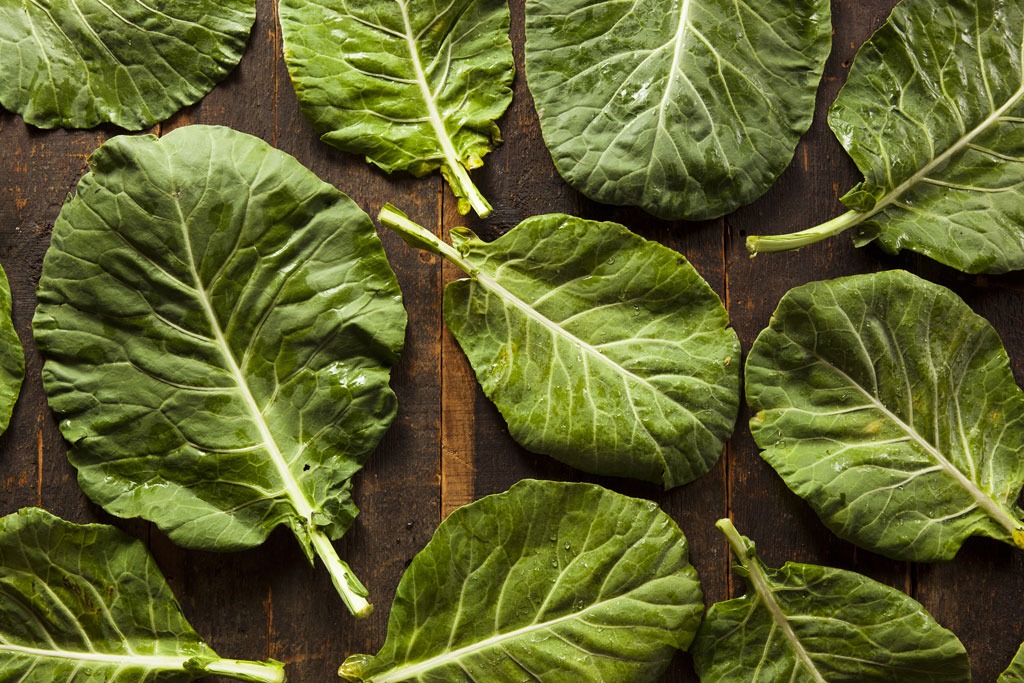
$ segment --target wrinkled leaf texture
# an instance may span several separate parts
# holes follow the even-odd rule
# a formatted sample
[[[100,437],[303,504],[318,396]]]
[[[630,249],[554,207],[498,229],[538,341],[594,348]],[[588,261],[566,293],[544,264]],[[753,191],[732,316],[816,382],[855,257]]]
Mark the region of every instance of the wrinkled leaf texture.
[[[498,406],[514,439],[525,447],[589,472],[642,479],[673,488],[705,474],[721,455],[724,442],[734,429],[739,400],[739,341],[720,299],[683,256],[657,243],[648,241],[615,223],[591,221],[560,214],[531,217],[491,243],[485,243],[466,228],[451,229],[452,248],[418,226],[417,236],[403,235],[416,246],[444,254],[471,276],[448,284],[443,303],[444,320],[466,354],[486,395]],[[386,208],[380,219],[392,228]]]
[[[27,508],[0,520],[0,679],[32,683],[99,681],[119,683],[188,681],[209,674],[229,675],[240,680],[280,683],[285,680],[281,663],[274,662],[245,662],[221,659],[189,625],[162,574],[143,544],[108,525],[78,525],[66,522],[41,509]]]
[[[509,9],[505,0],[281,0],[280,13],[286,61],[302,110],[324,141],[345,151],[365,155],[368,161],[388,172],[399,170],[422,176],[440,168],[459,201],[460,212],[467,213],[471,205],[480,216],[490,212],[490,207],[470,181],[467,170],[481,166],[483,157],[501,141],[496,122],[511,102],[514,67],[509,36]]]
[[[674,521],[652,502],[628,497],[591,484],[523,480],[503,494],[492,495],[456,510],[441,524],[431,541],[412,561],[398,587],[383,648],[376,656],[356,655],[346,660],[340,672],[344,679],[366,683],[446,681],[498,683],[528,680],[636,683],[656,680],[669,664],[675,650],[689,646],[704,610],[698,577],[688,561],[686,540]]]
[[[240,62],[255,16],[254,0],[162,0],[157,3],[133,0],[9,0],[0,4],[0,102],[5,108],[21,115],[28,123],[43,128],[88,128],[109,122],[130,130],[141,130],[167,118],[185,106],[195,103]]]
[[[811,125],[816,91],[831,44],[830,6],[828,0],[791,0],[755,3],[714,0],[641,0],[626,3],[607,0],[527,0],[526,68],[529,86],[537,106],[544,140],[563,179],[589,198],[609,204],[638,206],[660,218],[698,220],[724,215],[762,195],[791,161],[798,139]]]
[[[847,82],[829,113],[829,123],[866,178],[842,198],[850,208],[873,215],[859,226],[856,239],[861,244],[874,240],[891,253],[906,247],[967,272],[1000,272],[1024,268],[1024,89],[1024,5],[1015,0],[903,0],[884,26],[860,49]]]
[[[793,235],[749,238],[750,248],[757,252],[773,242],[799,247],[854,227],[854,240],[858,247],[874,241],[891,254],[906,248],[968,273],[999,273],[1024,268],[1024,115],[1024,6],[1016,0],[905,0],[895,7],[888,21],[859,49],[847,82],[829,111],[829,124],[866,178],[841,199],[852,210],[825,224]]]
[[[769,325],[751,347],[746,367],[747,398],[754,416],[750,427],[763,455],[793,491],[808,501],[829,528],[844,539],[893,558],[923,561],[951,559],[967,536],[980,535],[1022,545],[1020,511],[1016,505],[1024,479],[1024,398],[1014,380],[1006,353],[994,329],[949,290],[900,270],[813,283],[795,288],[783,297]]]
[[[918,602],[899,591],[855,572],[788,561],[781,569],[768,568],[756,554],[754,544],[724,520],[718,523],[730,539],[736,560],[733,568],[747,583],[747,593],[741,597],[711,605],[692,646],[693,659],[702,683],[774,683],[781,681],[808,683],[967,683],[971,679],[967,652],[953,633],[939,625]]]
[[[14,407],[19,395],[25,372],[25,361],[23,347],[12,322],[12,299],[9,283],[4,270],[0,267],[0,434],[9,426]]]
[[[406,319],[398,287],[370,220],[350,199],[319,179],[291,157],[250,136],[220,127],[188,126],[157,139],[151,136],[113,138],[91,156],[89,172],[57,218],[41,276],[34,326],[36,340],[46,359],[42,381],[87,495],[113,514],[151,519],[183,546],[228,551],[259,545],[278,524],[288,524],[308,554],[324,534],[337,540],[356,516],[349,483],[394,418],[396,402],[387,380],[402,345]]]

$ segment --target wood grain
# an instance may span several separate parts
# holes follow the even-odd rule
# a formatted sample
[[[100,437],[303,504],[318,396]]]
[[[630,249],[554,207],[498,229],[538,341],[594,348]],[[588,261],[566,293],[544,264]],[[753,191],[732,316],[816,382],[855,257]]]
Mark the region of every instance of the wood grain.
[[[28,376],[9,431],[0,438],[0,514],[39,504],[70,520],[110,522],[147,541],[198,631],[225,656],[283,660],[294,683],[336,680],[335,670],[347,654],[376,651],[384,640],[389,604],[405,566],[451,510],[482,495],[499,492],[524,477],[595,481],[622,492],[655,499],[686,531],[709,605],[743,590],[731,573],[727,546],[713,525],[718,518],[730,515],[772,566],[794,559],[856,570],[911,593],[965,642],[977,682],[993,682],[1024,637],[1017,606],[1024,591],[1024,553],[983,539],[969,542],[954,562],[918,566],[877,557],[833,537],[760,458],[746,427],[745,409],[720,462],[701,481],[667,492],[646,484],[588,476],[515,445],[494,406],[484,397],[464,356],[442,322],[442,286],[461,274],[435,257],[412,249],[390,233],[381,238],[402,287],[410,319],[406,350],[392,382],[400,403],[398,419],[357,481],[356,500],[363,512],[338,549],[371,588],[377,611],[363,623],[348,616],[321,567],[311,567],[287,533],[277,531],[263,547],[243,553],[219,555],[178,549],[147,522],[113,519],[88,502],[79,489],[39,382],[41,359],[32,342],[30,326],[35,289],[54,218],[85,169],[89,153],[118,130],[44,132],[26,127],[18,116],[0,115],[0,261],[9,274],[15,303],[14,320],[28,357]],[[455,225],[467,225],[486,240],[499,236],[530,215],[555,211],[618,221],[685,254],[721,296],[746,350],[769,318],[783,292],[809,280],[901,267],[952,288],[995,325],[1005,342],[1019,380],[1024,370],[1024,280],[1021,276],[977,277],[961,275],[915,256],[888,257],[873,248],[857,249],[844,237],[797,252],[749,259],[743,245],[747,234],[783,232],[810,226],[840,213],[839,195],[858,181],[856,170],[826,127],[825,112],[846,77],[856,48],[885,18],[895,0],[833,0],[834,46],[819,94],[814,125],[799,146],[793,163],[766,196],[723,219],[696,224],[661,222],[633,209],[601,206],[577,195],[559,178],[544,145],[523,70],[524,0],[512,0],[512,36],[517,68],[514,103],[501,122],[505,143],[472,175],[496,209],[488,220],[457,215],[453,196],[439,178],[388,177],[357,158],[324,146],[301,115],[283,63],[275,0],[258,0],[258,17],[249,48],[238,69],[201,102],[154,129],[155,134],[193,123],[223,124],[258,136],[295,156],[324,179],[340,187],[373,217],[389,201],[441,236]],[[688,656],[679,655],[664,680],[674,683],[696,682]]]

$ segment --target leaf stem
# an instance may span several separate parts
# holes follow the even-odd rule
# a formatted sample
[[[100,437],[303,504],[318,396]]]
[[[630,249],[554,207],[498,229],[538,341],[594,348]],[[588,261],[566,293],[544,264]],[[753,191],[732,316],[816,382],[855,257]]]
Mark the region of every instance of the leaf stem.
[[[466,201],[476,214],[482,218],[489,216],[492,211],[492,207],[473,182],[465,166],[456,158],[453,162],[445,164],[444,168],[448,170],[454,177],[454,184],[450,175],[444,174],[453,186],[453,190],[461,202]],[[465,210],[460,205],[460,213],[465,214]],[[461,190],[462,196],[457,191]]]
[[[228,659],[219,659],[204,662],[200,660],[196,661],[196,671],[209,675],[218,675],[252,683],[282,683],[286,680],[283,663],[271,660],[261,662],[244,660]]]
[[[470,263],[453,247],[442,240],[431,232],[411,220],[401,211],[389,203],[384,205],[377,218],[382,224],[400,235],[405,242],[413,247],[443,256],[472,277],[477,275],[478,269]]]
[[[736,558],[745,568],[750,570],[746,561],[754,551],[754,545],[738,533],[730,518],[724,518],[717,521],[715,525],[725,536]]]
[[[366,618],[372,613],[373,607],[367,599],[368,590],[359,580],[346,562],[340,558],[328,536],[318,529],[309,529],[309,539],[316,553],[324,563],[331,577],[332,583],[350,611],[357,618]]]
[[[815,683],[827,683],[814,664],[812,659],[795,633],[785,613],[776,600],[770,584],[756,555],[754,544],[739,534],[730,519],[724,518],[716,521],[716,526],[725,536],[737,560],[746,571],[751,585],[759,600],[782,632],[793,649],[797,659]]]
[[[808,229],[784,235],[748,236],[746,240],[746,247],[752,257],[760,253],[785,251],[799,248],[810,245],[839,234],[865,220],[876,212],[867,212],[849,211],[824,223]]]

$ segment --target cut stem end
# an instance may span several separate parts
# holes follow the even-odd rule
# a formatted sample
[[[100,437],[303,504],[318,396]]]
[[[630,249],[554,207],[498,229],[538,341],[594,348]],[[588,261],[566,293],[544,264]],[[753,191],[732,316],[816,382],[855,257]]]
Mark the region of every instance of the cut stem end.
[[[814,227],[802,231],[781,235],[748,236],[746,240],[746,247],[751,256],[761,253],[785,251],[796,249],[813,244],[836,235],[858,224],[872,215],[871,213],[849,211],[833,219]]]
[[[378,217],[381,224],[399,234],[406,243],[416,248],[443,256],[471,276],[477,269],[465,260],[461,254],[453,247],[445,242],[428,230],[409,219],[405,214],[392,205],[386,204],[382,209]]]
[[[202,663],[198,668],[205,674],[229,677],[234,679],[251,683],[282,683],[286,680],[283,663],[271,660],[262,662],[230,659],[220,659]]]
[[[489,216],[492,211],[492,207],[473,182],[467,169],[459,162],[445,166],[451,175],[449,179],[453,191],[459,200],[459,209],[461,214],[467,214],[469,206],[481,219]]]
[[[373,606],[367,599],[368,591],[355,575],[347,563],[340,558],[329,538],[319,530],[312,530],[309,535],[314,549],[327,568],[336,589],[350,611],[355,617],[360,619],[368,617],[373,612]]]

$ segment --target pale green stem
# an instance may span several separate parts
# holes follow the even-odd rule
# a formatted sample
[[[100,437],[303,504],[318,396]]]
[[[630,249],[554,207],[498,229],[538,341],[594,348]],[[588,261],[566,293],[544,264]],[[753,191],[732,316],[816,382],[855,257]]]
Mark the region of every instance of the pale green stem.
[[[865,212],[849,211],[841,215],[817,226],[804,230],[788,234],[763,236],[748,236],[746,240],[746,247],[752,256],[759,253],[784,251],[796,249],[813,244],[841,233],[865,220],[876,212]]]
[[[0,655],[10,655],[38,659],[47,658],[77,663],[77,667],[88,667],[91,663],[106,668],[130,668],[148,671],[160,677],[160,673],[168,673],[179,678],[182,672],[222,675],[253,683],[284,683],[283,663],[272,660],[262,662],[204,657],[192,657],[180,655],[146,655],[134,653],[118,653],[57,649],[54,643],[50,649],[28,647],[4,643],[0,647]]]
[[[243,660],[227,659],[220,659],[200,664],[199,670],[208,675],[226,676],[238,680],[254,683],[283,683],[286,679],[283,664],[275,661],[260,662]]]
[[[716,521],[716,526],[725,536],[732,550],[734,555],[748,571],[751,569],[747,561],[751,553],[752,547],[738,532],[730,519],[724,518]]]
[[[476,214],[482,218],[489,216],[492,211],[492,207],[473,182],[466,168],[457,160],[454,163],[446,164],[446,168],[454,175],[457,185],[465,195],[466,199]]]
[[[796,635],[786,615],[776,600],[770,585],[761,565],[756,559],[753,544],[742,537],[735,528],[730,519],[724,518],[716,522],[716,527],[720,529],[726,537],[739,563],[746,569],[750,583],[759,600],[786,638],[792,648],[797,660],[815,683],[826,683],[825,679],[817,669],[805,648]]]
[[[397,233],[411,246],[440,255],[449,260],[473,278],[479,270],[463,258],[457,250],[426,229],[412,221],[402,212],[390,204],[385,204],[377,218],[382,224]]]
[[[338,555],[330,539],[321,531],[313,529],[309,531],[309,538],[316,553],[324,563],[327,568],[336,589],[350,611],[357,618],[366,618],[372,613],[373,607],[367,599],[368,591],[364,585],[360,582],[351,569]]]

